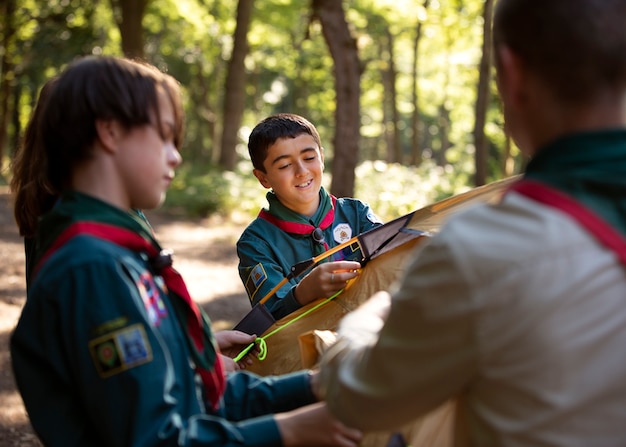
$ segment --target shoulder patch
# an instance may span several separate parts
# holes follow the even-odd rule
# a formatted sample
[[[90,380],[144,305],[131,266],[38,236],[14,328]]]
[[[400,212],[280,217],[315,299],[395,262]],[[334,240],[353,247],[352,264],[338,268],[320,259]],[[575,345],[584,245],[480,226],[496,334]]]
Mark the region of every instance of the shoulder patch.
[[[94,339],[89,342],[89,349],[97,371],[101,378],[106,378],[137,366],[150,362],[152,359],[152,351],[144,327],[140,322],[123,328]]]
[[[366,215],[366,216],[369,221],[373,223],[381,223],[382,225],[383,221],[371,210],[370,209]]]
[[[255,295],[259,288],[267,278],[267,275],[261,263],[259,263],[252,268],[245,282],[245,287],[248,294],[250,300],[252,301]]]
[[[338,243],[342,243],[348,241],[352,236],[352,228],[346,223],[340,223],[333,228],[333,236],[334,240]]]

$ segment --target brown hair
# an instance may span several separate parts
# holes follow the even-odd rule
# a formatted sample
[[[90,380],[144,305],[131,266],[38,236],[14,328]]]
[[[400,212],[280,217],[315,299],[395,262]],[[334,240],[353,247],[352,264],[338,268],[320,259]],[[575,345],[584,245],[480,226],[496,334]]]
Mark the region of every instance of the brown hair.
[[[12,175],[10,186],[14,196],[14,216],[21,235],[27,237],[33,237],[36,230],[38,217],[48,211],[52,206],[58,194],[52,187],[47,179],[47,159],[41,144],[39,126],[43,107],[57,79],[52,77],[42,88],[21,142],[16,151],[12,164]]]
[[[263,164],[267,156],[269,147],[275,143],[278,139],[285,138],[295,138],[303,134],[309,134],[321,149],[321,144],[319,135],[314,125],[306,119],[301,116],[294,114],[282,113],[269,116],[256,125],[249,136],[248,147],[249,153],[253,166],[260,171],[265,172]]]
[[[56,191],[61,191],[68,186],[72,171],[75,165],[91,156],[91,149],[96,136],[95,120],[115,120],[128,129],[153,123],[163,133],[159,116],[158,95],[163,91],[169,98],[173,107],[176,126],[174,144],[179,149],[182,142],[184,121],[179,83],[172,77],[147,64],[122,58],[101,56],[82,58],[69,65],[60,76],[44,108],[44,115],[41,121],[41,131],[42,139],[47,155],[47,179]]]
[[[559,99],[566,102],[583,102],[593,97],[601,90],[625,88],[626,80],[626,0],[499,0],[496,6],[493,29],[495,47],[505,45],[520,57],[529,68],[541,76],[552,88]]]

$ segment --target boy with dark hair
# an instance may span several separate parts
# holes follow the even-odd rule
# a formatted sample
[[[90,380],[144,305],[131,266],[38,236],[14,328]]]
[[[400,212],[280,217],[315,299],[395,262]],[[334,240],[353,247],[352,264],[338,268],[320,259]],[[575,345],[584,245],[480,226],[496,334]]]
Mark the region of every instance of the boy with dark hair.
[[[507,129],[522,151],[531,158],[522,180],[514,185],[499,204],[478,206],[450,219],[438,234],[422,245],[394,293],[381,292],[340,322],[338,342],[321,358],[320,390],[333,412],[344,422],[374,430],[392,427],[417,417],[451,398],[457,398],[459,436],[469,435],[469,446],[517,446],[610,447],[626,444],[626,159],[626,2],[621,0],[498,0],[493,24],[498,87],[502,98]]]
[[[256,304],[288,275],[292,266],[298,262],[309,259],[358,235],[381,224],[368,205],[354,198],[337,198],[327,193],[322,185],[324,164],[324,155],[318,132],[308,120],[295,114],[277,114],[262,120],[252,131],[248,144],[254,174],[264,188],[271,189],[267,194],[269,209],[262,209],[258,216],[244,231],[237,244],[239,260],[239,273],[252,305]],[[329,259],[315,267],[303,278],[293,278],[265,302],[266,307],[278,319],[319,298],[329,297],[343,288],[347,281],[358,275],[360,253],[357,244],[351,244],[335,254]]]

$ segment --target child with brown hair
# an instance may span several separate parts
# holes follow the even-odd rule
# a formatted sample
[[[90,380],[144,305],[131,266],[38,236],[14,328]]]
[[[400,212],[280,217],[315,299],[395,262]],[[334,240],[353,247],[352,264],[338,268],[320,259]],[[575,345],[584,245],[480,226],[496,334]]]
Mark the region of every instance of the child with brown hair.
[[[176,80],[149,65],[115,57],[86,57],[73,62],[60,74],[34,122],[40,145],[33,149],[44,151],[47,168],[44,178],[56,201],[36,224],[34,264],[27,301],[11,340],[11,355],[16,381],[36,433],[46,445],[133,446],[180,445],[258,446],[323,445],[356,446],[362,434],[332,419],[323,403],[317,403],[311,392],[307,371],[276,377],[262,378],[244,371],[225,373],[220,351],[236,353],[255,338],[232,330],[213,334],[208,319],[191,298],[180,275],[172,268],[170,256],[161,248],[149,226],[134,210],[159,207],[182,159],[178,151],[183,135],[183,115],[180,89]]]

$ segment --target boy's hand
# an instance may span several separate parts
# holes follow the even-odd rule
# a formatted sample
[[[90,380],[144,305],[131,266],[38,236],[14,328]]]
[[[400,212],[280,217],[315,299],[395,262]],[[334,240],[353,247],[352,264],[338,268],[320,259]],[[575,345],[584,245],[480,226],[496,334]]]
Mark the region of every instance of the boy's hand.
[[[323,263],[313,268],[310,273],[303,278],[296,288],[295,292],[296,298],[300,304],[304,305],[319,298],[328,298],[345,287],[348,281],[356,277],[360,274],[360,263],[355,261],[338,261]]]
[[[256,347],[250,350],[251,351],[237,363],[231,360],[235,357],[245,348],[256,340],[257,336],[255,335],[250,335],[240,331],[228,330],[219,331],[214,334],[217,344],[223,356],[223,360],[225,368],[228,371],[244,369],[253,363],[252,356],[258,354],[258,348]]]

